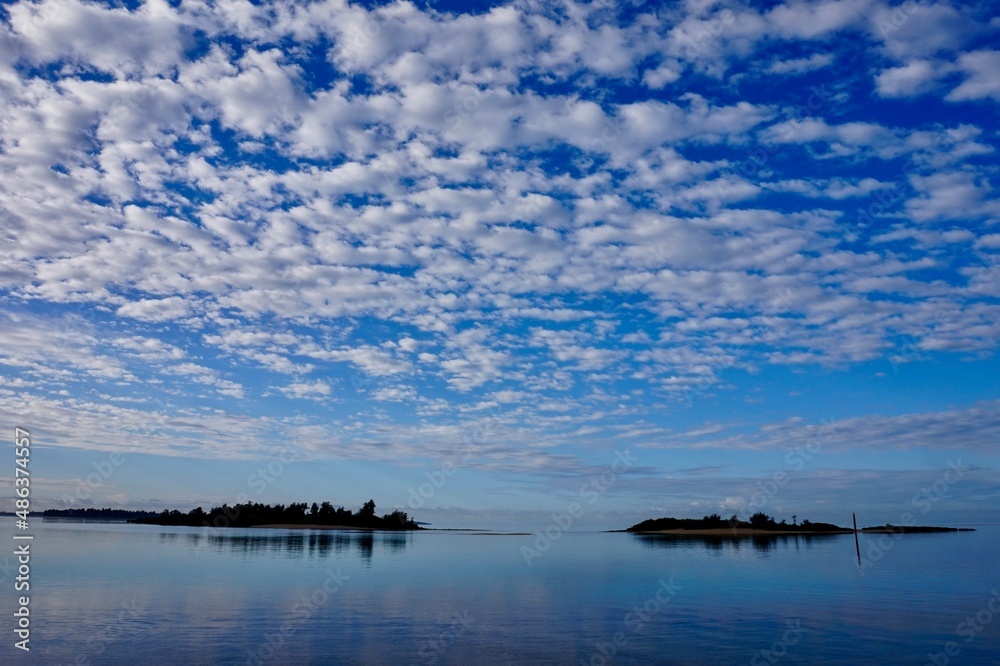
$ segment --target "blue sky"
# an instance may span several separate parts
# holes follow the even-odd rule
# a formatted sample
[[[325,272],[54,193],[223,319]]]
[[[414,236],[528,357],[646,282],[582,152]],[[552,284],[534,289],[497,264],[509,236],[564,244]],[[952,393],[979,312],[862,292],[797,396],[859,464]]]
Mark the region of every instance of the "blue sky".
[[[191,507],[250,499],[400,507],[437,526],[545,526],[572,501],[586,500],[574,528],[623,527],[647,516],[767,513],[847,523],[853,510],[865,524],[896,522],[909,510],[925,524],[992,520],[1000,494],[997,447],[1000,436],[1000,208],[997,160],[1000,90],[1000,15],[990,3],[876,1],[612,3],[78,2],[4,4],[0,58],[0,306],[0,414],[4,423],[32,431],[35,506]]]

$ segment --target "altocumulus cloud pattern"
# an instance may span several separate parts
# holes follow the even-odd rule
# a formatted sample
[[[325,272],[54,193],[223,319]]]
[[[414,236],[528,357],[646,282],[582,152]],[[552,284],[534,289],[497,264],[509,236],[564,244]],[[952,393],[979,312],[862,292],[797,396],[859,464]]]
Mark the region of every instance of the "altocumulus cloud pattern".
[[[0,299],[0,412],[33,424],[57,447],[211,458],[263,458],[293,440],[304,458],[458,463],[485,473],[550,479],[606,466],[616,448],[640,453],[629,490],[641,499],[663,480],[669,450],[691,464],[670,488],[686,501],[718,509],[718,493],[705,486],[711,451],[777,451],[771,470],[830,415],[823,452],[940,450],[935,466],[956,449],[987,454],[1000,433],[1000,404],[980,393],[870,412],[864,383],[936,362],[929,382],[990,367],[1000,334],[1000,203],[995,195],[1000,93],[1000,21],[994,3],[831,0],[808,2],[513,2],[505,4],[294,2],[85,2],[62,0],[5,4],[0,43]],[[774,388],[775,377],[798,377],[816,396],[837,393],[826,413]],[[812,482],[851,492],[835,463]],[[476,443],[463,457],[453,452],[460,441]],[[880,475],[911,474],[905,463]]]

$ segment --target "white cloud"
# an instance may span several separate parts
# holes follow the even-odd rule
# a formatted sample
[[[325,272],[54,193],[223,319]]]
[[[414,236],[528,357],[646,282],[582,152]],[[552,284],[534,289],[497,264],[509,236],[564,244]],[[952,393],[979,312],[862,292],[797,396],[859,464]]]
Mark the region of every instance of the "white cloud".
[[[113,343],[122,349],[130,351],[140,358],[147,360],[178,360],[185,357],[185,352],[179,348],[156,338],[137,336],[115,339]]]
[[[986,181],[978,181],[972,174],[965,172],[949,171],[925,176],[915,176],[910,179],[919,196],[906,201],[907,212],[917,221],[964,218],[982,215],[995,215],[1000,213],[1000,204],[990,195],[992,189]]]
[[[370,345],[363,345],[355,348],[325,349],[319,348],[313,344],[307,343],[298,350],[299,354],[320,360],[344,361],[349,362],[363,370],[367,374],[375,376],[387,376],[407,372],[411,366],[407,361],[394,358],[391,354]]]
[[[845,181],[841,179],[834,179],[827,181],[816,179],[807,180],[801,179],[788,180],[765,184],[766,188],[771,190],[795,193],[810,197],[823,197],[835,200],[869,195],[873,192],[882,189],[893,188],[896,184],[879,181],[873,178],[865,178],[855,183]]]
[[[876,87],[879,94],[884,97],[910,97],[923,94],[933,89],[941,74],[932,61],[920,60],[914,60],[903,66],[886,69],[876,76]]]
[[[643,74],[642,81],[648,87],[654,89],[660,89],[671,83],[679,79],[681,74],[677,65],[670,63],[664,63],[653,69],[646,70]]]
[[[856,154],[860,151],[869,150],[880,157],[885,158],[896,157],[903,152],[904,146],[893,131],[876,123],[856,121],[835,125],[828,124],[824,119],[808,118],[800,120],[790,120],[779,123],[770,127],[761,134],[766,141],[779,144],[798,143],[805,144],[819,142],[829,143],[829,152],[824,158],[841,158]]]
[[[900,59],[925,58],[959,49],[983,32],[983,24],[974,16],[969,7],[943,2],[894,5],[876,5],[870,15],[869,29],[874,39],[881,41],[888,53]]]
[[[882,415],[862,416],[845,419],[834,419],[818,424],[802,425],[795,419],[761,428],[753,435],[733,434],[724,438],[713,438],[711,433],[700,438],[699,447],[712,448],[764,450],[769,449],[788,450],[807,442],[818,443],[824,453],[869,449],[904,451],[919,449],[930,451],[964,450],[986,453],[991,450],[991,441],[1000,430],[1000,403],[991,400],[968,408],[934,412],[922,412],[888,416]],[[671,439],[657,445],[667,447],[688,447],[690,442]]]
[[[764,11],[698,2],[639,7],[631,23],[600,3],[555,5],[520,1],[479,14],[444,13],[399,2],[368,9],[357,4],[147,3],[133,11],[74,2],[10,5],[11,49],[0,54],[0,167],[4,233],[0,234],[0,296],[11,314],[4,324],[2,362],[12,376],[3,397],[7,409],[55,410],[58,434],[67,438],[75,409],[86,427],[79,446],[98,447],[102,409],[125,425],[108,447],[150,430],[151,453],[256,456],[276,432],[300,432],[314,454],[378,460],[440,454],[469,431],[489,430],[485,470],[581,470],[579,443],[600,448],[618,433],[663,436],[660,423],[631,426],[741,382],[766,364],[840,367],[886,357],[909,335],[917,349],[983,353],[996,348],[998,315],[987,256],[997,249],[991,156],[998,140],[987,116],[963,113],[967,103],[995,99],[995,51],[962,52],[973,10],[924,4],[899,27],[881,36],[882,3],[851,0],[784,3]],[[832,80],[822,105],[805,118],[785,115],[807,105],[809,73]],[[957,71],[947,117],[914,96],[935,94]],[[298,415],[280,423],[258,416],[263,398]],[[861,229],[853,221],[879,204],[878,228]],[[333,415],[320,409],[351,390]],[[573,454],[538,454],[564,445]],[[850,65],[833,54],[852,48]]]
[[[290,397],[297,398],[325,397],[330,395],[331,391],[330,386],[326,383],[320,380],[312,382],[297,382],[278,388],[281,392]]]
[[[124,304],[117,309],[119,315],[146,321],[175,321],[188,315],[190,311],[190,304],[182,297],[172,296],[167,298],[155,299],[146,299],[129,302]]]
[[[776,74],[791,74],[798,75],[827,67],[834,61],[834,56],[830,53],[816,53],[806,58],[803,58],[774,61],[767,69],[768,72]]]
[[[398,386],[378,389],[372,393],[372,399],[382,402],[408,402],[417,398],[417,393],[412,387]]]
[[[797,38],[814,39],[859,23],[864,19],[867,11],[872,4],[869,0],[823,0],[816,2],[808,2],[791,0],[770,10],[766,15],[767,22],[777,34],[787,38]]]
[[[995,249],[1000,248],[1000,233],[995,233],[991,234],[987,234],[978,238],[975,245],[980,248],[984,248]]]
[[[991,98],[1000,102],[1000,51],[992,50],[982,50],[961,55],[959,59],[959,66],[967,76],[966,80],[948,94],[947,99],[951,101],[959,101]]]
[[[108,8],[75,0],[59,1],[50,0],[38,3],[18,3],[10,7],[10,20],[15,33],[24,40],[26,56],[36,63],[64,60],[80,68],[94,67],[122,78],[139,73],[153,74],[167,71],[179,62],[184,47],[186,22],[167,3],[155,2],[143,4],[135,12],[121,8]]]

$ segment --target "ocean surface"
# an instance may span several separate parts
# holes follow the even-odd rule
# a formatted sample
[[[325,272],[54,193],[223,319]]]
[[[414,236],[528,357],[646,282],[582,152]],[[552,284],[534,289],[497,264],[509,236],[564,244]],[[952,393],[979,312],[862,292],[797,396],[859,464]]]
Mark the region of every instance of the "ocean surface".
[[[208,530],[106,523],[36,521],[30,529],[30,655],[15,648],[16,570],[12,524],[1,530],[9,545],[0,556],[3,628],[0,664],[672,664],[1000,664],[1000,526],[982,526],[972,533],[861,537],[862,563],[859,567],[853,536],[783,537],[766,540],[684,540],[617,533],[564,533],[548,545],[532,536],[454,532],[382,533],[253,529]]]

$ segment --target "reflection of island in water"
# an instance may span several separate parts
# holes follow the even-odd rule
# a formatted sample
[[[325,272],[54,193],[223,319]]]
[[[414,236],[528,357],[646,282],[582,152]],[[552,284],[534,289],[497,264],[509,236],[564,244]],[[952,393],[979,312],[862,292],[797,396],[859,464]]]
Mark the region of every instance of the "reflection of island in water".
[[[700,540],[720,547],[726,543],[749,539],[755,546],[759,545],[764,549],[770,549],[776,540],[784,538],[800,539],[823,538],[832,536],[855,533],[855,530],[828,523],[814,523],[807,520],[798,523],[795,515],[791,525],[785,520],[777,522],[770,516],[758,511],[747,521],[739,520],[736,514],[727,520],[716,514],[697,519],[683,519],[668,517],[646,520],[623,530],[645,536],[656,536],[664,540],[685,541]],[[916,534],[975,531],[971,528],[959,528],[907,525],[895,526],[888,524],[884,526],[862,528],[857,532],[892,534]]]
[[[843,535],[839,532],[800,534],[777,533],[773,534],[762,533],[746,534],[690,533],[670,533],[662,534],[637,532],[636,536],[642,544],[652,549],[663,548],[689,548],[693,545],[699,545],[712,552],[720,553],[726,550],[738,551],[748,547],[759,553],[768,553],[772,550],[794,548],[811,548],[815,543]]]
[[[249,556],[278,555],[290,558],[309,557],[325,558],[331,555],[347,555],[353,553],[368,561],[376,550],[394,553],[402,552],[408,546],[411,535],[405,532],[382,532],[337,530],[311,531],[263,532],[259,534],[232,533],[206,528],[200,532],[187,534],[167,533],[160,535],[161,540],[173,541],[179,538],[186,538],[195,550],[208,549],[215,552],[239,553]]]

